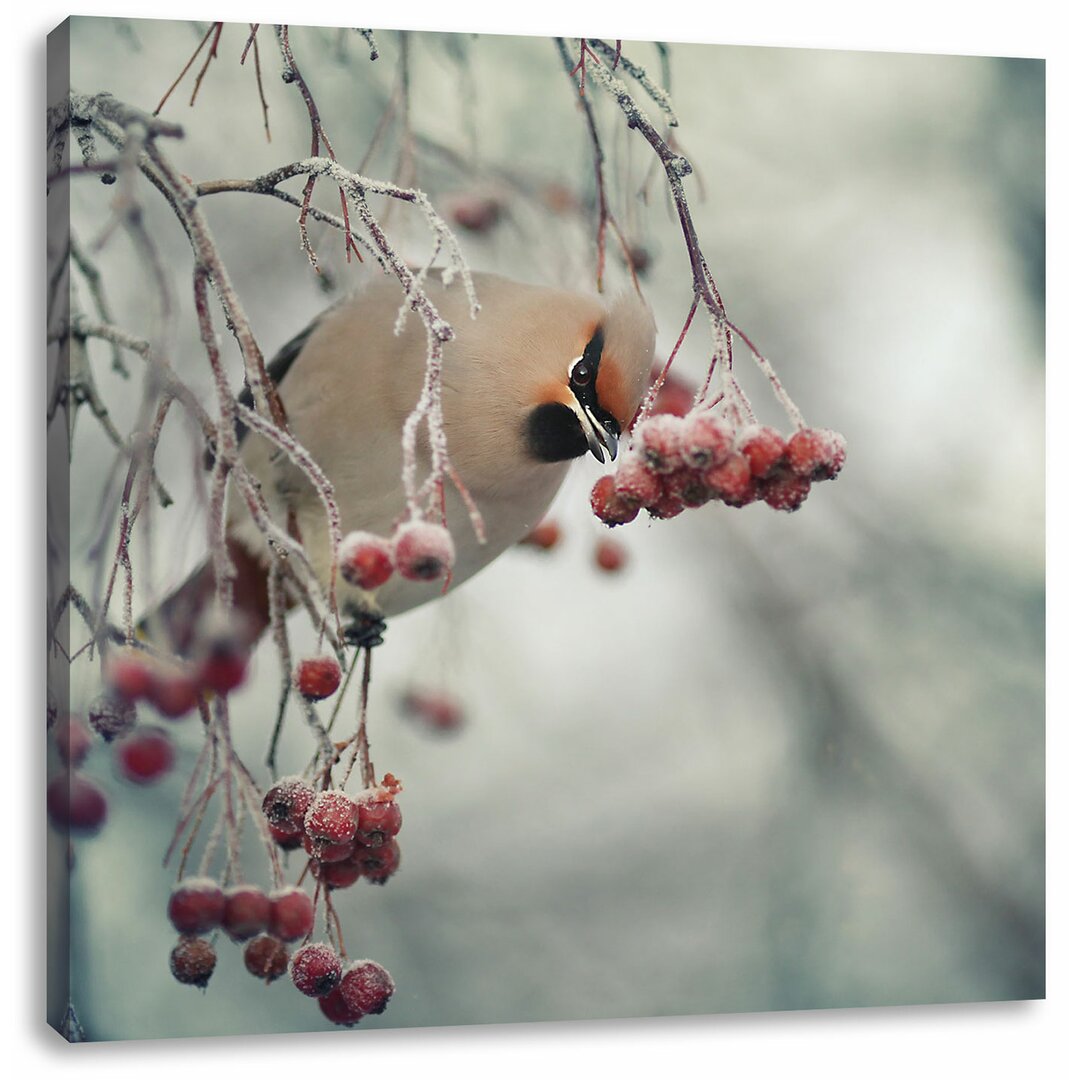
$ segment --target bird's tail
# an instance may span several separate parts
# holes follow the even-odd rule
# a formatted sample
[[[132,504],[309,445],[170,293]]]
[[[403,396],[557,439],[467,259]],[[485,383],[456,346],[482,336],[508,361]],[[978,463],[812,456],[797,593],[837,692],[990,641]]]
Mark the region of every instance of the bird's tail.
[[[179,656],[190,656],[195,648],[200,623],[213,602],[215,594],[215,578],[212,565],[208,560],[200,566],[152,612],[141,620],[138,629],[140,636],[165,643]],[[242,627],[246,645],[254,645],[269,625],[268,569],[238,541],[227,539],[226,544],[236,571],[233,587],[233,609],[229,614],[236,617],[237,626]]]

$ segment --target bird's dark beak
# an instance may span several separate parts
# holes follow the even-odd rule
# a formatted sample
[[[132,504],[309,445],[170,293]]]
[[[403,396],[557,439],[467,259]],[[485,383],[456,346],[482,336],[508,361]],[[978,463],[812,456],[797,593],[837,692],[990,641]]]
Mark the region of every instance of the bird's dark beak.
[[[619,428],[618,423],[612,418],[606,416],[602,418],[595,415],[590,407],[586,405],[582,408],[586,419],[584,427],[590,451],[601,464],[605,463],[605,452],[609,460],[614,461],[618,452]]]

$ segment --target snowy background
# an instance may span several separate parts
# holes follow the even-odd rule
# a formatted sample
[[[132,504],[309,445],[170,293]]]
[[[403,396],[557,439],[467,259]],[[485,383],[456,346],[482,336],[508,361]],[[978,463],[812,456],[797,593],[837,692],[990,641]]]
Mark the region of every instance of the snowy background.
[[[681,144],[697,168],[688,188],[702,244],[733,317],[772,360],[808,419],[848,436],[849,466],[793,516],[712,506],[667,522],[619,529],[632,561],[624,575],[600,576],[590,559],[599,532],[585,504],[596,463],[580,463],[554,509],[567,541],[550,555],[515,550],[447,601],[399,619],[376,656],[372,735],[376,765],[404,779],[403,867],[383,890],[361,884],[339,897],[351,952],[384,962],[400,989],[376,1027],[1040,997],[1043,985],[1043,67],[1032,61],[674,45],[670,51]],[[556,216],[517,194],[520,182],[590,191],[592,165],[570,89],[549,40],[413,36],[412,107],[416,132],[469,153],[472,107],[483,179],[470,180],[418,148],[417,180],[437,201],[482,184],[510,193],[510,215],[492,234],[465,240],[472,265],[529,280],[589,285],[591,223]],[[168,974],[167,872],[159,869],[186,770],[150,791],[123,790],[102,752],[90,766],[113,793],[108,829],[78,846],[72,905],[73,999],[89,1035],[98,1039],[319,1029],[330,1026],[287,982],[261,988],[226,942],[207,995],[176,985]],[[252,71],[237,62],[247,31],[233,24],[191,110],[191,75],[164,111],[188,132],[170,156],[192,178],[247,177],[308,154],[307,118],[295,89],[280,84],[269,32],[260,35],[274,142],[266,144]],[[220,194],[205,207],[261,345],[271,353],[327,302],[297,244],[294,210],[272,200]],[[152,109],[199,40],[191,24],[76,20],[71,83]],[[294,31],[294,47],[342,162],[360,161],[395,77],[397,36],[376,32],[384,56],[372,65],[358,37],[338,61],[334,33]],[[667,351],[689,302],[685,251],[655,175],[648,205],[633,199],[649,156],[605,113],[612,172],[623,178],[616,210],[655,257],[644,283]],[[181,497],[153,555],[159,589],[180,579],[199,554],[199,520],[183,510],[188,446],[178,424],[159,456],[167,485]],[[112,454],[86,415],[80,417],[72,486],[73,551],[87,550]],[[262,761],[276,696],[274,657],[266,650],[237,703],[238,735],[247,760]],[[397,713],[400,690],[416,683],[450,690],[467,705],[467,726],[454,738],[428,736]],[[120,324],[145,334],[145,283],[120,237],[102,258]],[[83,179],[72,185],[73,227],[92,238],[107,220],[110,190]],[[179,230],[147,200],[180,297],[189,304],[190,252]],[[122,429],[134,406],[101,350],[94,370]],[[426,240],[406,208],[395,209],[388,227],[402,250],[423,253]],[[290,718],[281,758],[299,764],[310,749],[298,717]],[[705,341],[692,336],[676,369],[697,375]],[[344,282],[334,236],[318,244],[325,265]],[[768,420],[766,383],[748,372],[743,382]],[[652,46],[625,42],[627,55],[658,71]],[[207,385],[194,336],[187,352],[191,380]],[[76,703],[93,693],[90,668],[75,671]],[[395,143],[367,171],[385,177],[395,164]],[[192,727],[176,729],[190,765],[198,744]],[[92,580],[86,559],[72,561],[76,583]]]

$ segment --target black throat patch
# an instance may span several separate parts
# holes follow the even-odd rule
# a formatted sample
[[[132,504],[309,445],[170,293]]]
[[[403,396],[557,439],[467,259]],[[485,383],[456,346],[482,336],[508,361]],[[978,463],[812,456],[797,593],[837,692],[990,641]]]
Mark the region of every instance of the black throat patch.
[[[588,443],[578,418],[573,410],[561,403],[545,403],[534,408],[528,415],[526,423],[525,440],[529,452],[535,459],[546,462],[554,462],[570,460],[584,455],[588,449]]]

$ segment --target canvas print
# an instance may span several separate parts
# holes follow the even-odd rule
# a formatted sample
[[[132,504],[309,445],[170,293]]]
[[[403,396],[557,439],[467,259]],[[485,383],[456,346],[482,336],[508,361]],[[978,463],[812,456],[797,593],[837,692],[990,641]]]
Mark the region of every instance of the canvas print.
[[[283,25],[71,17],[49,36],[47,97],[48,679],[43,821],[48,852],[48,1023],[71,1042],[309,1031],[362,1040],[370,1029],[1026,999],[1044,995],[1043,486],[1044,64],[1039,60]]]

